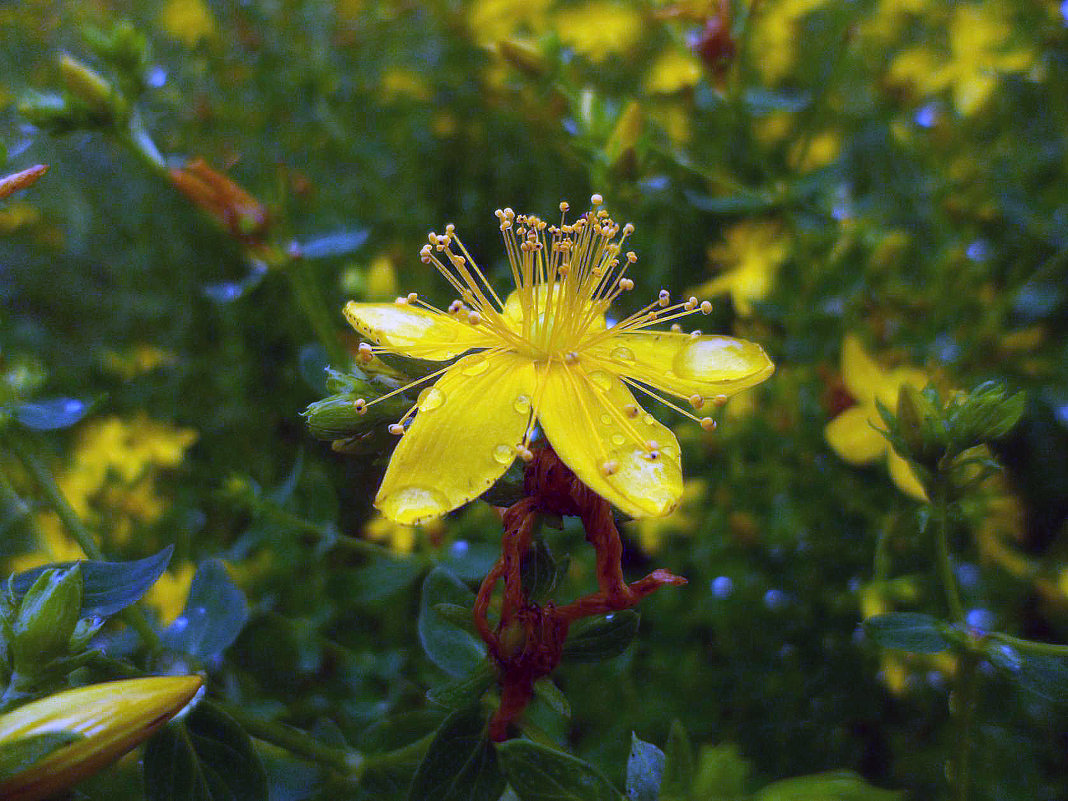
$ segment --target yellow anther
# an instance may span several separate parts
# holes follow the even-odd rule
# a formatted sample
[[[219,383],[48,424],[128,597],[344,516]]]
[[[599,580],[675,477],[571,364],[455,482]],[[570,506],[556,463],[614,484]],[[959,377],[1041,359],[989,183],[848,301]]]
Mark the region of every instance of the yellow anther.
[[[664,308],[668,306],[670,302],[670,293],[666,289],[662,289],[659,293],[658,298],[658,303],[660,307]]]
[[[677,323],[673,323],[669,329],[674,333],[682,333],[682,328],[681,324]]]
[[[371,361],[373,357],[373,353],[372,346],[364,341],[358,347],[358,358],[362,361],[366,363]]]
[[[605,476],[610,476],[617,472],[619,466],[617,461],[613,460],[607,460],[600,464],[600,472]]]
[[[711,314],[712,310],[712,304],[707,300],[700,303],[700,310],[702,314],[707,315]]]
[[[721,395],[716,395],[713,399],[714,404],[721,407],[727,403],[728,399],[727,395],[719,394]]]
[[[398,423],[388,425],[388,431],[391,435],[400,436],[404,434],[404,426]]]
[[[569,204],[566,202],[562,202],[559,204],[559,208],[562,213],[566,213],[569,209]]]
[[[517,447],[517,452],[520,459],[527,463],[532,462],[534,454],[531,450],[521,445]]]
[[[600,206],[603,202],[603,197],[600,193],[596,193],[591,196],[590,201],[593,206]]]
[[[699,394],[694,394],[689,397],[689,402],[693,408],[698,409],[702,408],[704,404],[704,398]]]
[[[634,264],[638,259],[637,254],[633,251],[628,251],[626,254],[626,258],[629,263]]]
[[[625,291],[629,291],[633,289],[635,285],[633,280],[628,278],[621,278],[618,283],[621,290]]]
[[[716,421],[709,417],[705,417],[700,420],[700,424],[702,428],[706,431],[713,431],[716,427]]]
[[[623,408],[627,416],[633,418],[638,416],[639,412],[639,408],[634,404],[626,404]]]
[[[353,406],[356,413],[361,415],[366,413],[367,409],[367,403],[363,398],[359,398],[353,401]]]
[[[412,292],[408,294],[406,299],[409,304],[413,304],[417,302],[418,298],[418,293]]]
[[[698,329],[696,329],[690,333],[690,337],[694,339],[698,339],[702,335],[702,331]]]
[[[473,326],[477,326],[481,324],[482,320],[482,316],[476,311],[471,311],[467,317],[469,324]]]

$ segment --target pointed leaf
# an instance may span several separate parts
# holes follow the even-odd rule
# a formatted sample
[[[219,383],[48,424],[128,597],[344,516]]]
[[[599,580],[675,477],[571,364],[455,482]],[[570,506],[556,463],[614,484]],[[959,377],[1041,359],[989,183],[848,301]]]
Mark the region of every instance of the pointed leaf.
[[[626,794],[631,801],[658,801],[665,768],[665,754],[655,745],[640,740],[637,735],[632,733],[632,743],[627,765]]]
[[[505,787],[505,780],[497,764],[497,755],[488,739],[485,716],[476,705],[454,713],[447,718],[437,732],[413,779],[408,797],[409,801],[497,801]]]
[[[884,647],[916,653],[934,653],[948,650],[953,644],[944,634],[945,624],[930,615],[915,613],[889,613],[871,617],[864,621],[864,630],[875,642]]]
[[[207,660],[216,659],[235,640],[248,619],[248,607],[244,595],[231,580],[221,560],[212,559],[201,564],[193,580],[185,607],[181,614],[164,633],[163,638],[167,647]]]
[[[420,611],[418,621],[418,631],[421,643],[428,657],[440,668],[450,675],[457,677],[465,676],[474,671],[485,660],[485,646],[476,636],[440,614],[435,607],[442,602],[472,609],[474,594],[450,571],[442,567],[437,567],[429,573],[423,583]]]
[[[622,801],[623,797],[600,772],[587,762],[565,753],[527,740],[512,740],[497,745],[501,767],[508,781],[521,801]]]
[[[39,430],[52,430],[66,428],[80,421],[90,409],[90,405],[80,400],[71,398],[55,398],[24,403],[15,408],[14,413],[15,417],[20,423],[28,428]]]

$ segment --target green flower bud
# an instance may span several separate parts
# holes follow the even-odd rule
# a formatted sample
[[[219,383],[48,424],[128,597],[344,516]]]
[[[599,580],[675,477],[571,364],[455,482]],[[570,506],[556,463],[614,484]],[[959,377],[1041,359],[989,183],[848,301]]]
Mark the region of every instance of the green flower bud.
[[[96,772],[149,737],[190,702],[203,684],[199,676],[144,678],[98,684],[67,691],[27,704],[0,717],[0,797],[8,801],[39,801],[73,785]],[[37,759],[23,759],[21,764],[5,764],[4,756],[18,751],[18,745],[51,736],[56,747],[37,754]],[[32,749],[21,749],[24,755]]]
[[[945,443],[939,435],[938,426],[939,411],[925,394],[911,385],[902,384],[899,390],[896,416],[897,424],[897,433],[906,450],[903,455],[926,467],[933,468],[945,451]]]
[[[71,637],[77,626],[82,599],[82,579],[79,565],[68,568],[43,571],[22,600],[12,627],[13,640],[11,646],[14,672],[22,676],[34,676],[53,659],[68,655]]]
[[[310,404],[304,412],[310,433],[318,439],[335,440],[356,437],[393,422],[404,413],[410,404],[406,399],[395,397],[379,403],[371,402],[385,393],[383,388],[365,381],[355,383],[348,392],[332,396]]]
[[[112,85],[98,73],[79,60],[67,54],[63,54],[59,60],[60,71],[64,85],[72,95],[85,103],[87,107],[98,115],[110,117],[117,116],[125,104]]]

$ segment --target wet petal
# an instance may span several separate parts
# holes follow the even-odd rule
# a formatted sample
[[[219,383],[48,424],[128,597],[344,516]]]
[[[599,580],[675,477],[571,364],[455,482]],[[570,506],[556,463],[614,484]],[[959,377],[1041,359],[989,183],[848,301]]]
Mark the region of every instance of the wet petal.
[[[553,448],[578,478],[594,491],[632,517],[659,517],[670,513],[678,504],[683,488],[679,445],[673,433],[641,408],[618,376],[596,369],[587,374],[579,368],[554,363],[546,372],[537,414],[539,422]],[[658,444],[658,455],[652,460],[639,443],[654,441]]]
[[[888,467],[891,478],[898,488],[915,499],[924,502],[928,501],[925,490],[907,461],[890,448],[888,455]]]
[[[619,334],[590,349],[591,355],[611,362],[614,370],[659,390],[683,398],[697,394],[707,398],[719,395],[732,395],[762,382],[774,372],[774,366],[761,347],[749,341],[723,336],[692,336],[688,334],[668,332],[635,332]]]
[[[491,354],[471,354],[459,360],[421,397],[419,411],[394,452],[374,503],[388,519],[411,526],[440,516],[482,495],[504,473],[516,456],[515,446],[522,442],[530,417],[535,381],[532,361],[513,354],[496,352]]]
[[[876,411],[870,406],[855,406],[847,409],[827,424],[824,431],[825,439],[840,458],[852,464],[858,465],[870,463],[888,449],[888,442],[879,432],[872,427],[871,421],[881,422]]]
[[[431,311],[407,304],[385,303],[358,303],[351,300],[344,308],[344,315],[353,328],[376,344],[406,356],[438,361],[451,359],[470,349],[490,347],[502,344],[484,330],[460,322],[444,313]]]
[[[524,308],[532,313],[536,300],[539,322],[545,323],[545,313],[549,298],[548,285],[541,283],[526,291],[514,290],[505,300],[501,316],[512,331],[523,334]],[[553,307],[550,312],[549,326],[553,323],[561,304],[561,283],[554,283],[552,297]],[[606,327],[605,314],[599,313],[592,316],[590,324],[586,330],[590,332],[603,331]],[[567,305],[563,312],[565,316],[585,314],[592,308],[588,298],[582,302],[581,312],[573,308],[573,304]],[[566,296],[563,301],[567,303]]]

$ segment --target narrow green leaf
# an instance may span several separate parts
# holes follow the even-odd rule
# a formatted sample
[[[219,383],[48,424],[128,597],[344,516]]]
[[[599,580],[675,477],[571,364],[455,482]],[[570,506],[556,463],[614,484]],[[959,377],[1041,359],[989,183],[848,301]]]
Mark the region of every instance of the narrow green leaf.
[[[632,733],[632,742],[627,764],[626,793],[630,801],[658,801],[665,768],[665,754],[655,745],[643,741]]]
[[[490,661],[484,661],[471,673],[461,678],[446,682],[431,689],[427,693],[427,699],[433,703],[452,709],[460,709],[468,707],[477,702],[488,688],[496,682],[498,675],[497,667]]]
[[[498,766],[497,754],[489,742],[486,727],[486,717],[477,705],[450,714],[436,733],[412,781],[408,797],[410,801],[497,801],[505,787],[505,779]]]
[[[890,613],[871,617],[864,621],[864,630],[878,644],[884,647],[918,653],[934,653],[948,650],[952,645],[952,641],[945,636],[946,624],[929,615],[917,613]]]
[[[521,801],[622,801],[623,797],[599,771],[585,761],[557,750],[525,740],[512,740],[497,745],[501,767],[508,781]]]
[[[475,670],[485,659],[485,646],[473,633],[442,615],[437,609],[437,604],[448,603],[470,610],[474,599],[473,593],[450,571],[442,567],[437,567],[429,573],[423,583],[420,609],[417,627],[421,644],[431,661],[451,676],[458,677],[466,676]]]
[[[681,722],[676,719],[672,722],[665,750],[665,761],[661,792],[662,797],[666,799],[688,799],[695,773],[693,748],[688,735]]]

